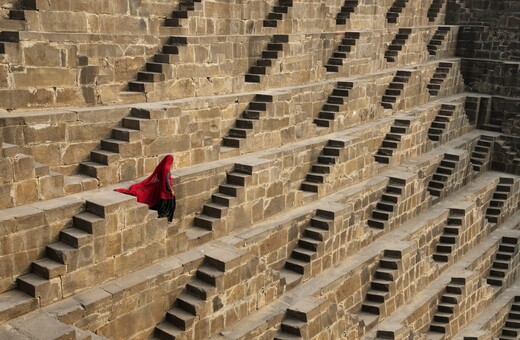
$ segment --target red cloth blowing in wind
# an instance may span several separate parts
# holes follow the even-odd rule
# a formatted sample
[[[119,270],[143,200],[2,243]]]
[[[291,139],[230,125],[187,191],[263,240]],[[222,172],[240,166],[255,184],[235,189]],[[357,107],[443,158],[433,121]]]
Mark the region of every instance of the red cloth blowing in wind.
[[[115,191],[136,196],[138,202],[147,204],[150,208],[162,199],[173,199],[173,182],[169,172],[174,159],[172,155],[166,155],[163,159],[157,166],[152,174],[144,180],[138,183],[131,185],[129,189],[119,188],[121,189],[115,189]],[[168,189],[167,182],[169,180],[171,191]]]

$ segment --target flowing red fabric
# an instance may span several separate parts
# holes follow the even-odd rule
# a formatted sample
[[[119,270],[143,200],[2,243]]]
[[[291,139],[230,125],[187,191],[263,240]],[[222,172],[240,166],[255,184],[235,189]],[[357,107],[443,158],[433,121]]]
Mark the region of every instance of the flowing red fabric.
[[[121,189],[115,189],[115,191],[136,196],[138,202],[147,204],[150,208],[154,205],[161,199],[169,199],[173,198],[173,193],[167,188],[167,180],[170,180],[170,186],[173,192],[173,182],[171,176],[168,176],[170,172],[170,169],[174,159],[172,155],[167,155],[157,166],[152,174],[147,178],[141,182],[131,185],[129,189],[119,188]]]

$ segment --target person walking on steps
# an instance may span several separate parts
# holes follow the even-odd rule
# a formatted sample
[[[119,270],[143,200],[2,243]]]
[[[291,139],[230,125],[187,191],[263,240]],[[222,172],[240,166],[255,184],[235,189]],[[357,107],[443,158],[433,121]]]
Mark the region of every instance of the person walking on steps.
[[[157,166],[152,174],[144,180],[138,183],[132,185],[127,189],[121,188],[115,189],[115,191],[131,195],[136,196],[138,202],[141,203],[147,204],[150,209],[157,211],[159,217],[167,217],[170,223],[173,219],[176,203],[171,172],[171,168],[174,163],[174,157],[171,155],[166,155]]]

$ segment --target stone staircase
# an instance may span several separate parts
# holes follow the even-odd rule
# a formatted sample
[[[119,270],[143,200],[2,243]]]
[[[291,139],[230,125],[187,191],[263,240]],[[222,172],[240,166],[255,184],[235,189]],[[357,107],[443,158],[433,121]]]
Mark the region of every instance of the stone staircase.
[[[456,209],[450,209],[448,217],[442,233],[435,247],[435,252],[432,257],[434,261],[439,262],[448,262],[459,242],[460,235],[462,234],[463,224],[463,220],[464,214]]]
[[[202,233],[198,237],[207,241],[211,238],[211,233],[220,234],[224,232],[225,224],[222,220],[236,204],[244,200],[244,188],[251,183],[251,177],[253,173],[249,167],[236,164],[234,171],[227,174],[225,183],[219,185],[218,192],[211,195],[211,201],[204,205],[200,214],[195,217],[192,225]]]
[[[195,277],[187,284],[185,289],[175,301],[172,307],[166,314],[166,320],[162,322],[155,327],[155,335],[161,339],[176,339],[182,336],[184,332],[193,327],[196,322],[210,312],[211,299],[217,296],[219,292],[218,286],[221,291],[223,284],[223,271],[208,263],[197,269]]]
[[[284,19],[284,14],[288,13],[289,8],[293,6],[293,0],[278,0],[278,4],[277,5],[273,7],[272,11],[268,13],[267,17],[263,22],[263,26],[266,27],[277,27],[278,25],[278,21],[280,21]]]
[[[410,126],[410,120],[402,119],[395,119],[393,124],[383,140],[381,145],[374,156],[376,162],[383,164],[389,164],[394,153],[394,152],[398,150],[402,139],[408,133]]]
[[[428,91],[431,96],[438,96],[441,89],[442,89],[442,85],[445,81],[449,73],[453,66],[453,63],[440,62],[438,68],[436,68],[435,72],[427,85]]]
[[[448,126],[454,116],[454,113],[457,108],[455,105],[447,104],[442,104],[437,114],[431,124],[428,130],[428,138],[433,141],[441,141],[443,135],[447,129]]]
[[[481,136],[478,140],[474,148],[471,153],[470,161],[472,165],[474,171],[478,172],[485,171],[489,166],[491,159],[491,154],[494,138],[486,136]]]
[[[320,322],[320,320],[324,315],[326,301],[321,301],[313,297],[308,297],[298,302],[294,305],[287,309],[284,320],[280,323],[280,328],[273,338],[276,340],[299,339],[309,339],[315,337],[319,331],[316,327]]]
[[[261,58],[257,60],[255,66],[251,66],[245,76],[245,81],[252,83],[260,83],[262,76],[267,74],[268,69],[273,65],[274,61],[280,57],[280,54],[283,54],[285,44],[289,42],[289,35],[274,35],[271,42],[267,44],[266,48],[262,51]]]
[[[458,155],[445,153],[443,158],[437,167],[436,170],[428,184],[427,191],[433,196],[437,198],[441,198],[445,193],[446,189],[450,189],[447,186],[451,177],[455,175],[456,170],[458,162],[460,162],[460,158]]]
[[[462,295],[465,289],[466,281],[464,278],[460,278],[454,277],[446,287],[444,292],[437,306],[437,310],[434,315],[433,320],[429,327],[430,332],[439,333],[447,333],[446,329],[449,325],[450,321],[454,318],[454,314],[457,313],[458,306],[462,299]]]
[[[505,279],[518,264],[517,253],[518,255],[518,238],[504,236],[501,240],[493,259],[491,267],[487,279],[487,283],[494,286],[503,286]]]
[[[379,229],[381,230],[387,228],[389,221],[397,209],[397,206],[403,198],[405,183],[402,179],[396,178],[390,178],[389,182],[371,214],[371,217],[367,220],[367,224],[370,228]]]
[[[361,33],[359,32],[345,32],[344,36],[341,40],[340,44],[336,48],[332,55],[324,66],[328,72],[339,72],[340,67],[342,67],[347,60],[347,58],[350,54],[355,46],[357,41],[360,37]]]
[[[336,17],[336,24],[339,25],[345,25],[348,19],[350,19],[350,15],[355,12],[356,7],[358,6],[359,0],[345,0],[345,1]]]
[[[396,74],[386,90],[384,95],[381,100],[381,106],[386,109],[390,109],[395,110],[397,105],[398,100],[402,95],[402,93],[408,83],[409,80],[412,73],[411,71],[399,70]]]
[[[400,15],[407,4],[409,0],[395,0],[392,4],[388,11],[387,10],[386,17],[387,23],[397,23],[398,20]]]
[[[512,304],[511,305],[510,310],[506,318],[500,334],[499,340],[512,340],[517,339],[520,335],[520,296],[515,296]]]
[[[400,275],[401,259],[401,251],[385,250],[383,256],[380,260],[377,268],[370,283],[370,289],[366,292],[365,300],[362,305],[361,310],[368,313],[379,315],[381,315],[385,302],[391,294],[395,292],[395,282]]]
[[[430,56],[433,56],[437,55],[438,48],[439,49],[440,49],[448,33],[450,32],[451,28],[447,26],[439,26],[430,40],[427,45],[428,53],[429,51]]]
[[[439,13],[443,7],[445,3],[445,0],[433,0],[429,8],[427,13],[428,21],[431,22],[435,22],[436,19]]]
[[[323,127],[331,127],[336,118],[339,113],[343,111],[342,108],[344,107],[346,100],[349,95],[349,91],[353,88],[353,82],[338,82],[332,92],[328,97],[326,103],[322,107],[316,119],[314,119],[314,123],[318,126]]]
[[[200,11],[202,10],[201,6],[202,0],[181,0],[178,4],[178,8],[171,13],[171,17],[165,19],[165,26],[176,27],[183,27],[183,19],[187,19],[190,12],[196,11]]]
[[[154,56],[152,61],[145,63],[145,70],[138,72],[137,79],[134,81],[129,82],[128,89],[129,91],[138,92],[147,92],[147,84],[154,83],[163,82],[171,77],[171,65],[179,61],[179,50],[188,43],[187,37],[175,36],[170,36],[166,44],[162,46],[162,51]]]
[[[293,249],[282,270],[282,276],[285,276],[288,287],[292,287],[293,285],[310,278],[312,262],[318,258],[324,255],[324,244],[329,238],[334,221],[334,212],[319,209],[310,221],[308,226],[303,231],[301,236],[298,240],[296,247]],[[298,275],[296,276],[287,273],[287,270]]]
[[[387,49],[384,56],[387,62],[395,62],[398,56],[400,51],[402,51],[403,47],[406,43],[409,37],[413,30],[409,28],[400,28],[390,44]],[[403,2],[407,2],[404,0],[397,0]]]
[[[311,171],[306,175],[305,179],[302,183],[300,189],[307,192],[315,193],[319,193],[319,189],[321,184],[325,183],[327,177],[331,172],[336,164],[340,163],[340,158],[345,147],[345,142],[340,140],[329,140],[326,145],[322,150],[316,162],[311,166]]]
[[[222,143],[223,146],[235,148],[240,148],[246,143],[248,136],[259,130],[257,126],[258,126],[262,116],[263,116],[270,106],[273,101],[273,97],[269,95],[256,94],[254,98],[248,105],[248,106],[242,113],[240,118],[235,121],[234,127],[230,129],[227,135],[223,138]]]
[[[31,273],[17,277],[17,288],[35,298],[39,299],[42,305],[46,305],[60,299],[63,293],[61,291],[61,276],[86,266],[92,262],[94,257],[94,238],[103,233],[106,222],[103,216],[98,215],[90,210],[91,205],[87,202],[87,210],[73,217],[73,227],[61,230],[58,242],[48,245],[45,251],[45,257],[31,263]]]
[[[495,224],[499,224],[503,219],[503,214],[507,213],[504,211],[506,204],[512,195],[515,182],[514,178],[508,177],[500,177],[499,182],[497,186],[489,203],[489,206],[486,210],[485,216],[489,223]]]

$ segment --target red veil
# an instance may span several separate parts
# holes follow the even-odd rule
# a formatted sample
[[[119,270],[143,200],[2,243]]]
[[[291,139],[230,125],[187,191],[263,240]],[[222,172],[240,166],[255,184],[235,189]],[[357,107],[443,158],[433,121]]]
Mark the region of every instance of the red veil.
[[[136,196],[138,202],[147,204],[150,207],[154,206],[160,199],[169,199],[173,198],[173,194],[168,188],[166,183],[168,176],[170,183],[170,187],[173,188],[173,182],[171,176],[168,175],[174,159],[172,155],[166,155],[163,159],[157,166],[152,174],[144,180],[138,183],[131,185],[129,189],[115,189],[115,191]]]

